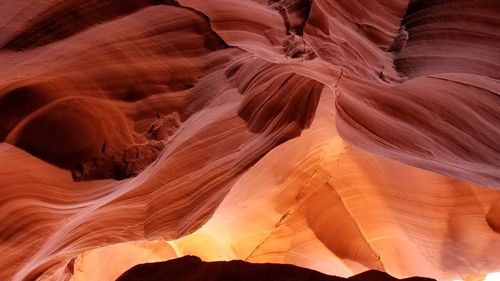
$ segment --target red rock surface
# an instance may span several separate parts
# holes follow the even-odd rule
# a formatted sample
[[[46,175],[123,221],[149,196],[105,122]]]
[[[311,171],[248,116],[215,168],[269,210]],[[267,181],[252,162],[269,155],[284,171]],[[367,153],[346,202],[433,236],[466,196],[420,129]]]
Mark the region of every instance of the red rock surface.
[[[446,281],[500,271],[500,79],[500,7],[497,0],[286,0],[91,0],[4,0],[0,2],[0,242],[0,280],[114,280],[133,265],[196,254],[206,261],[240,260],[292,264],[344,278],[373,268],[398,277],[427,276]]]

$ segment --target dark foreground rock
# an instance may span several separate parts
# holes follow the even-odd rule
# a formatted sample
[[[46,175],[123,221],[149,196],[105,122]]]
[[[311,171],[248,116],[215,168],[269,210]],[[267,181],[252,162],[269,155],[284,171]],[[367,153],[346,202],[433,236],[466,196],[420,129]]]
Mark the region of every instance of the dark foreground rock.
[[[142,264],[134,266],[119,277],[116,281],[168,281],[172,280],[181,281],[276,281],[340,281],[344,280],[367,281],[394,281],[398,280],[413,281],[430,281],[435,279],[416,277],[404,279],[398,279],[391,276],[386,273],[372,270],[347,278],[328,275],[309,269],[287,264],[273,264],[269,263],[261,264],[255,264],[239,260],[214,262],[203,262],[200,258],[193,256],[186,256],[180,258],[163,262]]]

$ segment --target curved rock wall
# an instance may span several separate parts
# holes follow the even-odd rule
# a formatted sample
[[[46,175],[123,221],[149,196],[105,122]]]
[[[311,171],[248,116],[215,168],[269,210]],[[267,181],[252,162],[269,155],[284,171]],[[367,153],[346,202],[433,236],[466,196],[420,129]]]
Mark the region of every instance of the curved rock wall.
[[[464,1],[342,0],[297,0],[61,1],[5,0],[0,3],[0,251],[0,280],[76,280],[112,280],[133,264],[192,254],[209,261],[240,259],[256,262],[290,263],[345,277],[374,267],[399,277],[422,275],[444,280],[499,270],[498,203],[500,199],[500,63],[500,7],[495,0]],[[153,259],[146,254],[121,263],[118,257],[146,239],[161,253]],[[106,276],[102,263],[114,269]]]

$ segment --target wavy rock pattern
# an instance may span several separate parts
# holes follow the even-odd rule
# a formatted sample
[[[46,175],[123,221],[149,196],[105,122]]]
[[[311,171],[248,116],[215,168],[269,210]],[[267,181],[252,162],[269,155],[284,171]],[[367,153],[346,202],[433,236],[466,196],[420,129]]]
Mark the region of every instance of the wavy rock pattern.
[[[500,9],[497,1],[468,1],[462,0],[448,1],[430,0],[432,1],[417,0],[410,2],[407,12],[401,24],[408,33],[408,40],[406,45],[397,55],[395,62],[397,69],[410,77],[414,77],[442,73],[462,73],[482,75],[499,80],[500,76],[500,67],[497,63],[500,59],[498,51],[500,40],[498,36],[498,18],[500,14]]]
[[[257,0],[101,1],[20,1],[8,0],[0,2],[0,195],[0,251],[0,280],[113,280],[135,264],[196,254],[206,261],[240,259],[255,262],[289,263],[337,276],[349,276],[370,269],[383,270],[397,277],[420,275],[444,280],[499,270],[500,248],[498,201],[500,197],[500,71],[500,8],[495,0],[413,1],[396,0],[272,1]]]

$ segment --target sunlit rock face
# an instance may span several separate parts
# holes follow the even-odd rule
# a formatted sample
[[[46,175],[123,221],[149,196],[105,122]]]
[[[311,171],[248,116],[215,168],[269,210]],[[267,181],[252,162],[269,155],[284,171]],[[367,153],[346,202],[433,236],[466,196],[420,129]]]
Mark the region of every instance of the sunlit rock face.
[[[207,262],[241,260],[253,263],[290,264],[345,278],[372,269],[384,271],[398,278],[424,276],[446,281],[500,271],[500,4],[496,1],[364,0],[237,0],[132,0],[66,1],[4,0],[0,2],[0,251],[0,280],[114,280],[135,265],[193,255]]]

